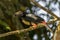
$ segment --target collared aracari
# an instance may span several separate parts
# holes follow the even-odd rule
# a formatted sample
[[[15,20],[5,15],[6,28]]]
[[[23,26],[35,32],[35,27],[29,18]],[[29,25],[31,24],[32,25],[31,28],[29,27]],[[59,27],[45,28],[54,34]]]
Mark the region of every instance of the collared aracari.
[[[18,14],[19,15],[19,19],[20,21],[23,25],[24,28],[29,28],[31,25],[33,28],[36,29],[38,25],[38,24],[42,23],[41,24],[44,24],[47,29],[52,32],[52,30],[47,25],[44,19],[34,14],[30,14],[26,12],[22,12],[20,11],[20,14]],[[17,14],[16,15],[17,15]]]
[[[48,30],[52,32],[50,28],[47,26],[47,23],[44,21],[44,19],[34,14],[30,14],[26,12],[22,12],[20,11],[15,14],[19,17],[19,20],[22,24],[24,28],[29,28],[31,25],[35,30],[29,31],[29,35],[32,40],[33,40],[33,36],[34,36],[34,34],[36,34],[38,35],[41,36],[42,33],[44,33],[45,35],[48,35],[46,34],[47,33],[46,28],[47,28]],[[45,24],[45,26],[43,27],[36,29],[38,24],[42,23],[42,24]],[[40,37],[38,37],[38,40]],[[46,27],[45,27],[46,26]],[[47,38],[48,38],[48,37]]]

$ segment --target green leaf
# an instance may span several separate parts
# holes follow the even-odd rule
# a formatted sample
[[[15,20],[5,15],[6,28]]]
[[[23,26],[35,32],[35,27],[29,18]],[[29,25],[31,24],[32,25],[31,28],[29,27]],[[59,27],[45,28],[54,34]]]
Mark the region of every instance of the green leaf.
[[[0,25],[3,25],[5,29],[6,28],[7,30],[11,30],[11,29],[8,24],[1,20],[0,21]]]

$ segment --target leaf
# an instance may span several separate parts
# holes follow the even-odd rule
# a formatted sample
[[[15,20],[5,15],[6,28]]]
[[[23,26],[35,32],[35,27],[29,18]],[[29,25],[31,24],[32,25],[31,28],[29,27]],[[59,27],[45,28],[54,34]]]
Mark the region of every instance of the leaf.
[[[8,24],[1,20],[0,19],[0,24],[4,26],[5,26],[6,29],[11,30],[11,29]]]

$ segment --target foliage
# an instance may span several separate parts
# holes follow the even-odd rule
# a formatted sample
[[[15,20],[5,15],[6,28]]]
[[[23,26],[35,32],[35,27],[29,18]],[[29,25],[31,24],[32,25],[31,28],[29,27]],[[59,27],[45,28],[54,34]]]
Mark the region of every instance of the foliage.
[[[17,16],[15,16],[15,13],[19,11],[21,11],[23,12],[29,10],[30,11],[30,13],[37,13],[39,10],[42,10],[32,3],[30,0],[0,0],[0,33],[5,33],[5,32],[14,31],[14,30],[20,30],[20,29],[23,29],[23,27],[22,27],[23,24],[20,23],[20,21],[19,21]],[[21,35],[20,34],[15,34],[15,35],[7,36],[7,37],[0,38],[0,40],[25,40],[25,38],[24,38],[27,35],[28,36],[26,40],[30,40],[29,35],[25,33],[22,33]],[[30,35],[33,35],[33,33],[35,34],[35,33],[37,33],[38,36],[40,36],[38,37],[39,39],[38,40],[42,40],[43,37],[45,37],[46,38],[46,40],[50,40],[51,38],[47,37],[50,36],[50,33],[49,33],[49,35],[47,35],[47,32],[50,32],[48,30],[46,30],[46,28],[43,28],[41,29],[41,32],[39,31],[39,33],[38,32],[35,32],[33,31],[33,33],[30,34]],[[52,2],[53,3],[56,4],[58,2],[60,4],[60,2],[58,0],[51,0],[51,1],[48,1],[48,3],[47,3],[47,0],[36,0],[39,3],[40,1],[45,2],[47,4],[44,7],[46,7],[48,9],[52,10],[52,11],[56,11],[56,9],[52,7],[52,8],[50,7]],[[49,21],[49,19],[53,18],[49,14],[44,14],[44,17],[46,15],[49,19],[47,19]],[[55,27],[56,28],[56,24],[52,24],[53,26],[52,28],[54,28]],[[41,34],[43,34],[44,32],[46,33],[44,34],[44,36],[42,37]],[[40,35],[39,33],[41,33]],[[52,29],[55,30],[55,29]],[[22,35],[22,34],[24,34]],[[34,8],[35,8],[35,9]],[[33,9],[34,9],[34,10]],[[47,15],[48,15],[48,16]],[[50,17],[51,17],[51,18]],[[43,31],[42,31],[43,30]],[[45,30],[45,31],[44,31]],[[46,31],[46,32],[45,32]],[[45,34],[46,34],[46,35]],[[41,38],[41,39],[40,39]]]

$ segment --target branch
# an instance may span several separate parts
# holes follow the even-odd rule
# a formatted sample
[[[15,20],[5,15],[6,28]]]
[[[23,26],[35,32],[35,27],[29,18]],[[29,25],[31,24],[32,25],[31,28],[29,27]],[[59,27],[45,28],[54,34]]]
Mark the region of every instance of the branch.
[[[37,6],[45,11],[49,14],[50,14],[58,19],[60,19],[60,18],[55,15],[52,11],[47,9],[39,4],[34,0],[29,0],[32,2]]]
[[[0,37],[3,37],[15,34],[20,34],[22,32],[26,32],[31,30],[29,29],[34,30],[32,28],[28,28],[26,29],[18,30],[5,33],[1,34],[0,33]]]
[[[13,31],[1,34],[0,33],[0,37],[3,37],[15,34],[19,34],[23,32],[27,32],[32,30],[36,30],[32,27],[28,27],[30,28],[19,30]],[[39,24],[37,28],[35,29],[45,26],[44,24]]]
[[[56,18],[52,19],[52,20],[47,22],[47,24],[52,24],[56,22],[57,20],[58,22],[57,18]]]
[[[60,38],[60,34],[59,36],[60,32],[60,21],[59,19],[58,24],[56,30],[53,36],[53,40],[57,40],[56,39]]]

